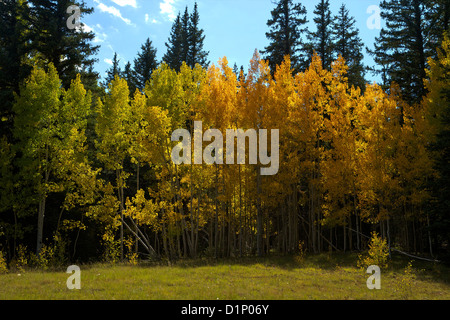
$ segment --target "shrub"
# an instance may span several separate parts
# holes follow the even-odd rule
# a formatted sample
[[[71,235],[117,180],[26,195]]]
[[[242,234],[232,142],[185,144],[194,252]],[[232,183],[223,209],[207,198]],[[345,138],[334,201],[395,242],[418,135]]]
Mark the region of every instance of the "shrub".
[[[103,236],[102,238],[103,242],[102,241],[104,248],[103,259],[107,262],[115,263],[119,261],[120,259],[120,241],[115,239],[115,238],[114,234],[112,230],[107,230]]]
[[[399,292],[403,299],[408,299],[412,293],[413,285],[414,281],[416,277],[414,270],[412,266],[412,262],[410,261],[406,267],[404,269],[399,281],[396,284],[396,291]]]
[[[129,237],[124,240],[124,245],[126,246],[127,250],[126,258],[131,265],[137,265],[138,261],[138,255],[135,251],[134,253],[133,250],[134,242],[132,237]]]
[[[54,259],[54,248],[50,246],[44,244],[41,248],[39,255],[34,254],[34,253],[30,254],[30,261],[33,266],[43,270],[48,270],[49,266],[53,265]]]
[[[27,247],[21,244],[17,247],[16,251],[16,255],[15,258],[14,265],[17,270],[21,272],[24,272],[26,267],[28,266],[28,260],[27,255],[28,257],[27,251]]]
[[[0,274],[5,273],[9,272],[8,271],[6,259],[2,251],[0,251]]]
[[[299,241],[298,247],[298,251],[294,258],[295,260],[298,264],[302,264],[306,255],[306,249],[304,245],[304,241]]]
[[[381,238],[376,232],[372,232],[372,236],[369,243],[369,249],[366,255],[362,254],[358,256],[358,267],[365,269],[371,265],[376,265],[381,268],[387,267],[387,263],[389,254],[389,249],[386,240]]]
[[[67,242],[60,233],[58,233],[54,235],[54,242],[53,251],[52,264],[56,266],[60,266],[65,265],[67,261],[66,252]]]

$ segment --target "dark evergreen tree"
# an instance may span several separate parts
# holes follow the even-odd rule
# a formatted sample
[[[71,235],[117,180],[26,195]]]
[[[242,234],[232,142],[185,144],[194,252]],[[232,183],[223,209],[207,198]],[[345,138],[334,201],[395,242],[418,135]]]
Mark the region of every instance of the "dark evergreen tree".
[[[290,56],[292,68],[296,72],[306,68],[306,62],[307,58],[304,51],[304,47],[302,41],[302,34],[307,31],[305,26],[307,22],[306,16],[307,12],[305,7],[299,3],[295,3],[291,0],[280,0],[276,3],[276,7],[271,12],[271,19],[268,20],[267,24],[271,31],[266,32],[266,37],[270,40],[270,44],[261,52],[264,56],[264,58],[269,60],[269,66],[274,73],[277,65],[281,64],[287,54]]]
[[[189,30],[190,26],[190,16],[188,11],[188,7],[186,7],[184,13],[181,17],[181,21],[180,19],[181,25],[181,56],[180,58],[181,62],[186,62],[187,64],[189,60],[190,50],[190,34]]]
[[[190,15],[186,6],[183,16],[179,13],[173,24],[168,43],[166,43],[167,51],[162,60],[167,63],[172,69],[179,71],[183,62],[186,62],[187,65],[193,68],[197,63],[206,68],[209,63],[207,60],[208,52],[203,50],[204,41],[205,37],[203,33],[203,29],[199,29],[199,20],[200,20],[197,3],[195,3],[194,12]]]
[[[426,20],[429,21],[430,27],[431,28],[430,33],[429,39],[431,49],[439,47],[443,41],[443,35],[445,31],[450,31],[450,0],[428,0],[427,3],[429,9],[426,15]],[[435,58],[437,56],[432,56]]]
[[[321,0],[316,6],[314,12],[315,17],[313,20],[315,24],[316,28],[316,32],[308,32],[308,44],[305,46],[309,54],[309,62],[314,51],[319,55],[322,60],[322,64],[324,69],[330,70],[333,61],[335,57],[333,55],[333,41],[332,18],[330,8],[329,0]]]
[[[365,78],[364,80],[365,69],[363,63],[363,59],[364,57],[362,53],[363,45],[361,38],[359,36],[359,31],[355,26],[356,20],[348,14],[349,12],[344,4],[340,8],[339,13],[334,19],[332,26],[333,36],[333,46],[336,56],[342,55],[345,60],[349,68],[348,71],[348,77],[349,85],[353,85],[362,89],[365,87]]]
[[[126,80],[129,88],[130,94],[130,96],[133,96],[137,88],[137,75],[130,62],[127,62],[122,73],[123,78]]]
[[[85,89],[90,91],[97,97],[98,97],[104,92],[102,87],[99,83],[99,77],[100,79],[98,72],[94,71],[94,66],[92,65],[87,66],[89,67],[84,67],[82,71],[81,69],[80,76],[81,74],[81,80],[85,88]]]
[[[192,68],[194,68],[196,64],[200,64],[203,67],[207,67],[209,63],[207,62],[208,52],[203,50],[204,41],[205,39],[204,30],[199,28],[200,15],[199,17],[198,7],[197,3],[195,3],[193,12],[190,17],[189,34],[189,50],[188,65]]]
[[[153,70],[157,68],[157,59],[156,57],[157,53],[157,49],[153,47],[152,42],[148,37],[145,43],[141,46],[141,50],[138,54],[137,58],[134,61],[134,68],[133,72],[125,67],[125,78],[129,77],[132,85],[142,90],[145,86],[146,81],[148,81],[151,77]]]
[[[108,86],[113,79],[114,79],[116,75],[120,77],[122,77],[123,76],[122,71],[119,64],[120,60],[118,57],[116,51],[112,60],[112,64],[110,68],[106,71],[106,76],[103,84],[105,88],[108,88]]]
[[[93,46],[91,43],[95,36],[93,32],[86,32],[83,28],[83,15],[91,14],[94,9],[86,7],[84,1],[79,2],[67,0],[30,0],[31,5],[30,7],[33,19],[30,25],[32,36],[31,46],[40,56],[44,63],[53,63],[60,77],[64,87],[68,87],[72,79],[82,70],[89,70],[89,66],[94,64],[97,60],[93,57],[97,52],[100,46]],[[81,27],[72,29],[68,28],[67,21],[71,15],[67,13],[68,6],[77,5],[81,13]]]
[[[167,48],[167,51],[162,60],[167,63],[169,67],[178,71],[181,67],[183,60],[182,61],[183,43],[183,39],[181,18],[179,13],[172,26],[172,27],[169,39],[165,44]]]
[[[373,56],[378,68],[372,71],[382,74],[383,83],[386,90],[392,81],[398,83],[402,91],[404,99],[410,103],[418,103],[426,93],[423,80],[426,76],[425,70],[428,66],[427,58],[435,56],[436,48],[441,41],[443,32],[448,28],[449,11],[450,7],[447,0],[428,1],[412,0],[384,0],[380,4],[382,18],[386,21],[386,25],[380,32],[380,36],[375,39],[374,50],[368,50]]]
[[[22,0],[4,0],[0,2],[0,102],[0,121],[2,124],[0,131],[0,136],[5,134],[10,135],[10,131],[12,127],[12,106],[14,99],[14,92],[18,93],[20,83],[29,75],[31,68],[31,62],[28,61],[30,52],[29,43],[30,31],[29,33],[30,15],[30,10],[26,1]]]

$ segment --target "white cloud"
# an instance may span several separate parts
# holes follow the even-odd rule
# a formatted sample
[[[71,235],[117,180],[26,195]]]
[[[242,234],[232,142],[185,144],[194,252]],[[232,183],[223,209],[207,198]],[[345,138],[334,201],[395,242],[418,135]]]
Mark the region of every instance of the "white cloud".
[[[87,25],[88,24],[83,23],[81,26],[81,30],[84,32],[88,33],[90,32],[94,32],[94,29]]]
[[[107,34],[103,32],[99,32],[98,29],[100,29],[101,31],[102,28],[100,24],[96,24],[95,26],[91,27],[86,24],[82,24],[82,30],[85,32],[93,32],[95,35],[95,37],[93,41],[95,43],[101,43],[107,40]]]
[[[153,24],[158,24],[161,23],[157,20],[153,18],[152,20],[149,15],[150,14],[145,14],[145,23],[150,24],[148,23]]]
[[[130,6],[134,8],[137,8],[137,4],[136,0],[110,0],[113,2],[118,5],[122,7],[126,6]]]
[[[176,1],[177,0],[163,0],[163,2],[160,2],[159,7],[160,5],[160,13],[167,16],[167,18],[171,21],[175,20],[176,16],[176,9],[174,5]]]
[[[112,59],[108,59],[106,58],[105,57],[104,62],[110,65],[113,65],[113,63]]]
[[[97,3],[97,7],[101,12],[105,12],[110,14],[121,19],[122,20],[127,24],[130,25],[135,25],[128,19],[123,17],[119,9],[116,8],[111,6],[108,6],[98,0],[94,0],[95,3]]]
[[[105,42],[108,36],[106,33],[102,32],[96,32],[96,35],[93,41],[95,43],[101,43]]]

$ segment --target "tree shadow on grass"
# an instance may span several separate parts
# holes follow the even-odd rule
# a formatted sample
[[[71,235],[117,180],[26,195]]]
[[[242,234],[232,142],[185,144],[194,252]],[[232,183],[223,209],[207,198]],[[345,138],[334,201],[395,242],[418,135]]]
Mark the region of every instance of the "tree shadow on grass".
[[[249,256],[225,258],[202,257],[194,259],[180,259],[176,261],[169,262],[164,260],[142,263],[136,266],[143,268],[151,268],[157,266],[168,267],[166,266],[188,269],[193,268],[219,266],[260,266],[269,268],[273,267],[291,271],[296,269],[300,270],[310,268],[329,271],[336,270],[340,268],[357,268],[358,255],[362,252],[349,252],[345,253],[341,252],[330,252],[317,254],[307,254],[300,262],[295,255],[269,255],[262,257]],[[413,260],[413,268],[415,269],[418,279],[435,281],[450,285],[450,268],[442,264],[412,259],[393,252],[392,257],[389,261],[387,271],[402,275],[409,261]]]
[[[166,259],[158,262],[149,262],[138,265],[142,267],[163,266],[168,266],[184,268],[190,268],[214,266],[251,266],[256,265],[270,267],[276,267],[288,270],[305,268],[332,269],[345,266],[356,266],[357,255],[353,253],[344,254],[336,253],[321,253],[323,254],[307,255],[301,262],[297,260],[296,255],[269,255],[261,257],[249,256],[226,258],[203,257],[195,259],[180,259],[169,263]]]

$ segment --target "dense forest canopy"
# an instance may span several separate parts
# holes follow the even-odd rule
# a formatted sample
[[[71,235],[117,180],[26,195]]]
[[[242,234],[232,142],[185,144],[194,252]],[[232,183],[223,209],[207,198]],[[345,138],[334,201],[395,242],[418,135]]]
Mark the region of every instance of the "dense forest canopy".
[[[0,4],[0,252],[10,262],[29,254],[36,258],[48,256],[56,263],[71,261],[177,258],[207,256],[220,257],[295,253],[300,248],[309,252],[365,250],[372,230],[384,237],[391,248],[442,260],[449,260],[450,218],[449,214],[450,66],[449,1],[381,1],[382,16],[389,21],[381,31],[373,52],[377,66],[369,70],[363,64],[363,46],[354,19],[343,4],[334,17],[327,0],[318,1],[314,15],[315,31],[305,27],[308,13],[300,1],[280,0],[275,3],[266,35],[271,44],[260,52],[256,49],[248,69],[229,66],[226,57],[211,64],[203,45],[206,36],[199,25],[200,15],[196,4],[190,14],[188,8],[175,19],[165,48],[155,48],[149,37],[135,57],[122,71],[116,54],[106,80],[102,82],[93,67],[97,47],[93,45],[94,33],[66,27],[67,7],[78,4],[83,16],[93,11],[82,2],[62,0],[2,0]],[[261,163],[252,164],[247,151],[245,164],[175,164],[170,155],[177,142],[171,141],[171,133],[180,128],[188,130],[193,138],[210,129],[226,130],[279,129],[279,169],[276,175],[261,175]],[[368,70],[382,74],[383,84],[367,83],[363,78]],[[162,61],[156,61],[156,51],[167,49]],[[202,121],[202,132],[194,131],[194,121]],[[197,147],[192,144],[192,158]]]

